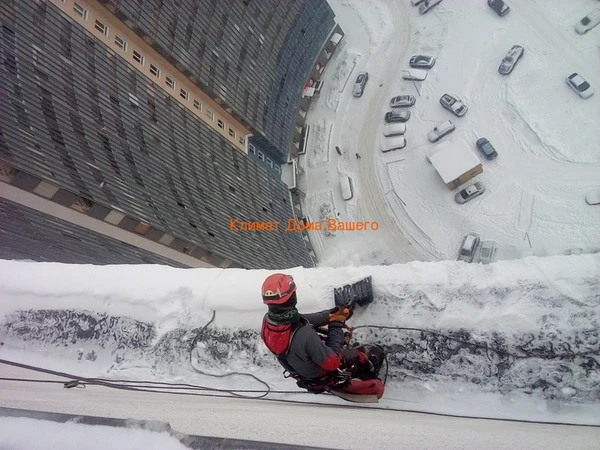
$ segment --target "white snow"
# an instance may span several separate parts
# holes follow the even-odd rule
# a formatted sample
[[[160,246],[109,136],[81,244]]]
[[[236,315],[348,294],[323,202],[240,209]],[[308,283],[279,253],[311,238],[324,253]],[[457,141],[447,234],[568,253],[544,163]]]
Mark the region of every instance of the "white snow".
[[[101,425],[90,425],[71,422],[63,423],[20,417],[0,417],[0,448],[14,450],[97,450],[116,449],[139,450],[185,450],[189,448],[167,433],[160,433],[137,429],[112,427]]]
[[[582,100],[566,86],[565,77],[574,71],[582,74],[596,88],[600,87],[600,61],[597,44],[600,26],[582,37],[575,32],[574,24],[590,10],[589,1],[534,0],[512,2],[510,14],[500,18],[485,4],[447,0],[422,17],[408,2],[355,2],[331,0],[331,5],[346,35],[323,74],[323,92],[315,98],[307,116],[308,124],[326,120],[332,123],[330,148],[339,145],[343,153],[341,157],[331,152],[328,165],[307,171],[304,190],[307,194],[306,205],[311,205],[311,196],[320,194],[336,171],[350,174],[356,186],[355,200],[345,204],[339,195],[333,194],[333,202],[341,220],[377,221],[380,225],[378,232],[358,233],[338,232],[335,238],[315,245],[319,264],[343,266],[357,259],[354,249],[368,239],[370,251],[359,261],[364,264],[454,259],[463,236],[472,231],[498,244],[498,259],[513,259],[532,254],[540,256],[564,254],[577,247],[585,253],[599,252],[597,209],[585,203],[585,193],[600,186],[600,157],[594,136],[600,119],[600,96]],[[484,183],[487,193],[463,205],[457,204],[425,157],[434,146],[426,137],[434,125],[450,118],[458,129],[447,138],[475,153],[485,170],[473,180]],[[378,150],[384,115],[393,95],[417,95],[406,135],[408,146],[403,150],[383,154]],[[401,81],[402,72],[413,54],[426,54],[438,59],[424,82]],[[496,71],[504,54],[516,43],[526,48],[524,56],[511,75],[502,76]],[[444,92],[458,96],[470,107],[465,116],[458,118],[442,108],[438,100]],[[340,94],[340,78],[354,79],[359,71],[369,71],[369,80],[362,98],[352,98],[350,82]],[[499,153],[497,160],[487,162],[474,145],[479,137],[487,137]],[[349,75],[349,55],[362,55]],[[311,142],[307,149],[307,159],[313,150]],[[378,39],[368,39],[378,29]]]
[[[262,270],[212,269],[176,269],[158,266],[100,266],[0,261],[0,358],[88,377],[181,382],[218,388],[265,389],[258,381],[238,376],[224,379],[207,377],[192,371],[185,346],[181,362],[175,351],[183,333],[206,325],[215,311],[212,333],[243,331],[246,340],[251,332],[258,333],[265,310],[260,297],[260,285],[269,272]],[[297,281],[300,312],[311,312],[333,307],[333,288],[371,275],[376,297],[375,303],[355,313],[351,325],[397,326],[448,331],[468,330],[474,338],[493,332],[509,340],[520,335],[577,337],[596,329],[600,320],[597,290],[600,277],[600,255],[579,255],[504,261],[486,266],[459,262],[413,263],[402,265],[288,270]],[[384,408],[490,417],[599,425],[600,405],[583,402],[581,395],[596,390],[599,379],[576,371],[569,377],[557,367],[536,360],[515,362],[501,394],[487,371],[491,368],[473,356],[469,365],[447,365],[444,372],[429,374],[408,368],[402,369],[405,378],[389,379],[380,405]],[[274,358],[259,341],[254,355],[222,345],[228,357],[216,361],[201,344],[196,355],[203,371],[220,375],[236,371],[255,374],[275,390],[294,390],[294,383],[284,379]],[[122,339],[142,340],[148,327],[155,327],[157,333],[142,351],[107,341],[87,340],[73,331],[63,345],[60,335],[83,319],[61,319],[59,314],[47,316],[43,323],[35,322],[27,311],[48,309],[98,317],[120,317],[110,332],[122,335]],[[556,382],[564,400],[551,400],[509,388],[537,376],[552,381],[556,370],[562,380]],[[337,399],[309,394],[270,394],[268,398],[342,404]],[[470,367],[480,367],[471,373],[487,381],[480,385],[453,376]],[[376,337],[379,331],[357,330],[355,338],[364,343]],[[399,348],[393,360],[405,357],[417,361],[422,357]],[[175,348],[155,357],[161,343]],[[391,344],[403,334],[389,334]],[[577,350],[593,349],[585,342]],[[435,357],[424,355],[424,364]],[[131,320],[143,322],[144,326],[134,325]],[[266,361],[257,366],[256,357]]]

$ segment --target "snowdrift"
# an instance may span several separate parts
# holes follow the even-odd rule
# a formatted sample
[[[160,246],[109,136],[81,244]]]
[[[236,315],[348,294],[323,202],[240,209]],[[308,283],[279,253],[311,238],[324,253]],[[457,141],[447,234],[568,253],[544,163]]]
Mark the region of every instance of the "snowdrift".
[[[587,413],[598,407],[600,362],[599,338],[600,308],[600,254],[502,261],[488,266],[457,262],[413,263],[401,265],[288,270],[297,281],[300,312],[309,312],[333,307],[333,288],[372,275],[375,300],[369,307],[358,310],[350,321],[352,326],[370,325],[355,331],[355,339],[361,342],[375,342],[387,348],[389,368],[386,394],[379,405],[395,409],[401,402],[416,403],[411,409],[439,412],[459,409],[463,413],[490,417],[507,416],[489,403],[492,399],[499,404],[530,404],[530,408],[513,413],[524,419],[546,418],[550,409],[554,415],[549,419],[585,423],[599,423]],[[295,390],[294,382],[282,378],[282,369],[260,341],[259,328],[265,310],[260,297],[260,285],[270,271],[230,269],[177,269],[159,266],[102,266],[0,261],[0,358],[87,376],[186,382],[235,389],[264,389],[258,382],[241,376],[219,379],[200,374],[221,375],[236,371],[256,375],[276,390]],[[327,397],[306,394],[308,401],[330,401]]]

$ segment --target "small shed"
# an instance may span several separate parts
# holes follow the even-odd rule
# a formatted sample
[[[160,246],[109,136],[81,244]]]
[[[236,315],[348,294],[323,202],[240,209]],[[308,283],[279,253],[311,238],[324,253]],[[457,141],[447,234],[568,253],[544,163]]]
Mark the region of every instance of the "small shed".
[[[448,188],[453,190],[465,183],[477,175],[483,172],[483,167],[478,157],[469,149],[449,141],[444,141],[436,145],[428,158]]]

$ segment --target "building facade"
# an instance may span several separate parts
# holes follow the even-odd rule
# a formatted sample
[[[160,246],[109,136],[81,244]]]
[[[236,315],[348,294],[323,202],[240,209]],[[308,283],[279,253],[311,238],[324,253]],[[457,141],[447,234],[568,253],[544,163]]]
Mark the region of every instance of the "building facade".
[[[173,2],[112,1],[104,2],[62,0],[11,0],[0,2],[0,189],[2,221],[0,225],[0,258],[107,263],[157,262],[186,267],[239,267],[272,269],[314,265],[301,233],[286,230],[288,219],[296,217],[289,188],[247,153],[249,139],[256,139],[274,160],[283,161],[293,144],[297,104],[334,27],[333,15],[325,2],[182,1],[175,11]],[[302,51],[303,80],[297,76],[286,55]],[[288,74],[281,75],[283,61],[288,61]],[[60,245],[64,234],[76,237]],[[31,245],[33,235],[43,245]]]

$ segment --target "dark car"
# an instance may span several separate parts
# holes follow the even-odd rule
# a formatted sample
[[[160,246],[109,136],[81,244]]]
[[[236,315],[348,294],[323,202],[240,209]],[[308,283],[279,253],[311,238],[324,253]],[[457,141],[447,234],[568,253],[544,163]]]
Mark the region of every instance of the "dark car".
[[[390,101],[390,107],[394,108],[403,107],[410,107],[416,104],[416,100],[415,96],[411,95],[398,95],[400,96],[393,97]]]
[[[477,139],[476,145],[480,152],[489,160],[493,160],[498,156],[497,152],[488,139],[484,138]]]
[[[446,109],[451,112],[455,115],[459,117],[463,116],[468,110],[468,107],[458,98],[449,94],[444,94],[440,99],[440,104]]]
[[[514,45],[509,51],[503,59],[499,67],[498,72],[503,75],[507,75],[511,73],[522,58],[524,54],[524,48],[519,45]]]
[[[361,72],[357,77],[356,81],[353,88],[353,93],[354,97],[360,97],[363,95],[364,89],[368,80],[368,72]]]
[[[408,110],[397,110],[395,111],[390,111],[385,114],[385,119],[384,119],[386,123],[401,122],[407,122],[410,118],[411,112]]]
[[[409,59],[409,64],[411,68],[424,68],[429,69],[434,66],[436,61],[434,57],[423,55],[414,55]]]
[[[419,5],[419,13],[421,14],[425,14],[438,5],[443,1],[441,0],[425,0],[424,2]]]
[[[510,10],[510,7],[502,0],[488,0],[487,2],[488,6],[496,12],[499,16],[503,16],[507,14]]]

